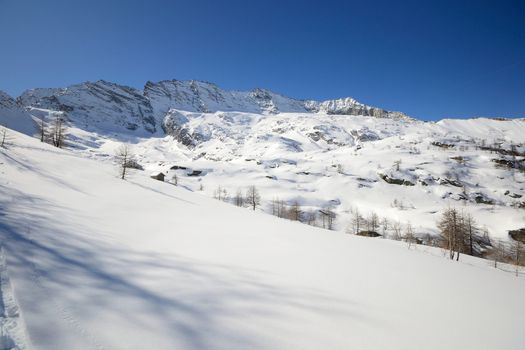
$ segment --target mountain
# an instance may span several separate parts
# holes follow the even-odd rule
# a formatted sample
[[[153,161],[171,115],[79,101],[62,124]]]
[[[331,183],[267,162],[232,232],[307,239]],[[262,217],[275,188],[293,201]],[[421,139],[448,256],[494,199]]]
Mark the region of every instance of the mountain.
[[[373,116],[378,117],[407,117],[400,112],[391,112],[381,109],[364,105],[351,98],[324,101],[300,100],[289,98],[265,89],[258,88],[251,91],[226,91],[209,82],[168,80],[156,83],[147,82],[144,89],[144,95],[149,98],[158,114],[165,114],[171,109],[206,113],[222,111],[230,111],[265,114],[312,112],[314,113],[321,112],[329,114]]]
[[[276,199],[289,206],[299,203],[304,220],[319,226],[326,225],[321,215],[328,209],[337,216],[333,229],[354,232],[353,217],[357,211],[365,218],[375,213],[388,222],[382,234],[390,237],[398,235],[410,224],[418,236],[429,242],[438,232],[436,224],[444,208],[458,206],[472,214],[478,222],[480,230],[486,229],[492,236],[507,240],[509,230],[522,229],[525,204],[525,120],[478,119],[423,122],[403,115],[363,105],[350,98],[323,102],[296,100],[262,89],[246,92],[222,90],[213,83],[171,80],[145,84],[144,91],[104,81],[85,83],[58,89],[35,89],[24,92],[15,103],[9,97],[4,104],[29,120],[28,115],[49,119],[58,113],[67,117],[69,128],[68,147],[85,157],[111,162],[123,142],[131,143],[135,159],[148,172],[163,172],[169,179],[176,175],[180,186],[212,196],[219,190],[228,192],[226,197],[231,203],[233,195],[253,185],[261,190],[263,209],[271,213]],[[478,254],[485,251],[479,246]]]
[[[120,85],[100,80],[95,83],[89,82],[70,86],[66,88],[56,88],[50,89],[42,88],[25,91],[22,95],[17,98],[17,102],[20,106],[65,112],[69,121],[73,124],[83,127],[88,130],[93,127],[109,132],[126,130],[132,132],[136,131],[148,134],[157,132],[157,126],[150,101],[143,96],[142,92],[133,88]]]
[[[275,114],[287,112],[318,113],[373,116],[384,118],[409,118],[403,114],[364,105],[350,98],[320,102],[299,100],[283,96],[264,89],[255,89],[251,91],[226,91],[209,82],[168,80],[155,83],[148,81],[143,91],[101,80],[96,82],[88,82],[70,86],[66,88],[39,88],[25,91],[17,100],[18,106],[66,112],[69,121],[86,129],[95,128],[108,132],[125,132],[137,135],[149,135],[162,133],[164,118],[171,109],[206,113],[222,111],[229,111],[264,114]]]

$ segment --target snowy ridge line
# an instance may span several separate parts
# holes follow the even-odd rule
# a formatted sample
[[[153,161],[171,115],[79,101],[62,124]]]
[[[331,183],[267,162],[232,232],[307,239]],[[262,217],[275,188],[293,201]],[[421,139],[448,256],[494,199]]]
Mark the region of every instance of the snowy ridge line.
[[[8,275],[6,258],[5,254],[4,247],[0,245],[0,350],[24,350],[31,349],[29,338],[27,335],[25,324],[21,315],[19,306],[17,301]]]
[[[254,89],[250,91],[235,91],[225,90],[212,83],[191,80],[187,81],[170,80],[155,83],[147,82],[142,90],[102,80],[94,82],[85,82],[62,88],[40,88],[27,90],[15,99],[0,91],[0,116],[5,111],[10,115],[23,116],[17,119],[26,119],[24,134],[31,130],[28,115],[34,109],[43,109],[64,112],[69,122],[77,126],[87,129],[95,127],[101,130],[147,136],[163,134],[163,121],[170,110],[176,110],[197,113],[234,112],[273,115],[284,113],[298,113],[338,115],[357,115],[408,121],[413,119],[405,114],[363,104],[350,97],[325,101],[304,100],[287,97],[265,89]],[[16,118],[12,117],[7,126],[14,127]]]

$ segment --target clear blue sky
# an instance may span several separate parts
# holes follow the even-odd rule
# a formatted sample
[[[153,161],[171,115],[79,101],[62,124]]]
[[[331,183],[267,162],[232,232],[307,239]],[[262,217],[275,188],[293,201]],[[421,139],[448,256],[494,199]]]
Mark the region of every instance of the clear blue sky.
[[[295,98],[324,99],[351,96],[365,103],[393,110],[399,110],[422,119],[487,115],[516,117],[525,115],[525,1],[444,0],[384,1],[325,1],[171,0],[116,1],[108,0],[0,0],[0,89],[16,96],[26,89],[36,87],[60,87],[84,81],[103,79],[140,88],[147,80],[194,79],[211,81],[226,89],[246,89],[264,87]]]

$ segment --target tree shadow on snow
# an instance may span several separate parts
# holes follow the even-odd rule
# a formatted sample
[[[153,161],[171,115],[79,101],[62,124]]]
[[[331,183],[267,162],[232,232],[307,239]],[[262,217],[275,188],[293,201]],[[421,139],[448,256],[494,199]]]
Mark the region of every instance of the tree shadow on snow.
[[[104,238],[104,232],[94,232],[91,228],[79,226],[75,219],[82,214],[40,198],[12,189],[0,186],[0,240],[6,251],[9,265],[20,275],[39,277],[34,289],[43,288],[50,290],[48,294],[58,303],[76,310],[71,312],[98,318],[102,311],[121,315],[137,332],[153,327],[164,335],[169,334],[174,345],[182,345],[187,349],[229,349],[268,348],[268,344],[260,344],[252,328],[238,330],[230,328],[227,320],[277,320],[273,330],[265,329],[266,333],[279,333],[279,321],[286,317],[284,309],[304,315],[320,314],[333,316],[337,320],[351,319],[358,322],[374,322],[358,306],[346,300],[340,300],[314,289],[277,287],[271,283],[271,277],[262,272],[227,265],[207,263],[172,254],[163,254],[144,251],[138,251]],[[152,314],[156,322],[150,325]],[[122,341],[126,342],[126,336],[122,335]],[[72,295],[77,302],[71,303]],[[27,294],[34,291],[20,291]]]

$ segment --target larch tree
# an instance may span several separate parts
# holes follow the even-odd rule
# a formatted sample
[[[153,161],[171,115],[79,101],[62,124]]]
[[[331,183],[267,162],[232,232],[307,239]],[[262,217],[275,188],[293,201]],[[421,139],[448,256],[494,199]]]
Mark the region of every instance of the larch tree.
[[[222,200],[223,196],[223,189],[221,185],[218,185],[218,186],[214,192],[213,198],[215,199]]]
[[[511,250],[512,256],[515,266],[515,271],[517,277],[519,274],[519,267],[521,264],[522,257],[523,253],[522,243],[518,240],[514,240],[511,244]]]
[[[130,167],[131,160],[133,156],[131,152],[130,147],[128,144],[123,144],[117,149],[116,154],[116,158],[118,163],[119,169],[119,174],[120,178],[124,180],[127,174],[127,171]]]
[[[400,222],[395,220],[392,226],[393,234],[392,239],[399,241],[401,238],[401,233],[402,227]]]
[[[389,226],[389,222],[387,218],[385,217],[383,217],[381,221],[382,235],[383,238],[386,238],[388,233]]]
[[[368,224],[369,230],[370,231],[376,232],[379,226],[379,219],[378,215],[374,212],[371,212],[367,220]]]
[[[336,218],[336,214],[332,206],[326,206],[326,207],[320,210],[319,211],[320,216],[321,216],[323,227],[327,229],[332,230],[334,229],[334,223]]]
[[[405,241],[407,242],[409,250],[411,248],[412,244],[414,244],[416,240],[415,237],[413,228],[410,222],[408,222],[405,227],[405,233],[404,238],[405,236]]]
[[[289,218],[294,221],[302,221],[302,217],[303,213],[301,209],[301,207],[298,201],[294,201],[291,206],[289,212]]]
[[[5,149],[9,140],[9,136],[8,133],[7,128],[3,127],[0,127],[0,147]]]
[[[478,230],[477,225],[476,227],[476,222],[473,217],[470,213],[468,213],[464,215],[464,225],[467,242],[466,242],[468,246],[469,255],[474,256],[474,245],[476,238]]]
[[[50,131],[52,144],[56,147],[61,148],[64,146],[65,140],[67,133],[67,129],[63,116],[59,114],[58,113],[55,117],[51,126],[51,130]]]
[[[459,260],[460,253],[464,251],[466,233],[467,229],[466,221],[464,215],[454,208],[448,208],[443,213],[438,225],[442,239],[445,244],[446,248],[449,252],[449,258]]]
[[[260,205],[261,201],[261,197],[258,190],[255,186],[250,186],[247,191],[246,196],[246,201],[249,206],[255,211],[258,206]]]
[[[48,127],[45,121],[44,117],[40,117],[35,123],[35,126],[37,130],[40,140],[40,142],[46,142],[46,140],[48,136]]]
[[[238,189],[234,198],[234,201],[235,205],[239,207],[243,207],[244,205],[244,197],[242,191],[239,189]]]

